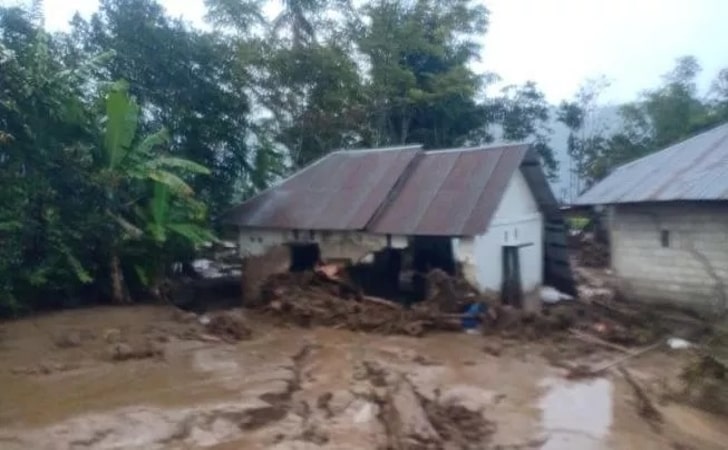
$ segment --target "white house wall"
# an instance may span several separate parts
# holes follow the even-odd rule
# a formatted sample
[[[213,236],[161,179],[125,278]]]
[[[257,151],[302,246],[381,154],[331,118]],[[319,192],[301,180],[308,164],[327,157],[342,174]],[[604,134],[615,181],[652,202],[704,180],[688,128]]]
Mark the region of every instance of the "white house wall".
[[[715,202],[622,205],[612,208],[610,216],[610,233],[612,266],[619,279],[622,293],[628,298],[659,303],[668,303],[700,310],[724,311],[728,302],[728,204]],[[662,245],[663,232],[667,234],[667,246]]]
[[[454,239],[455,258],[462,263],[465,277],[482,290],[500,292],[502,280],[502,246],[522,245],[519,251],[521,279],[524,291],[531,291],[539,287],[543,280],[543,220],[536,201],[521,172],[517,171],[510,181],[486,233],[472,238]]]

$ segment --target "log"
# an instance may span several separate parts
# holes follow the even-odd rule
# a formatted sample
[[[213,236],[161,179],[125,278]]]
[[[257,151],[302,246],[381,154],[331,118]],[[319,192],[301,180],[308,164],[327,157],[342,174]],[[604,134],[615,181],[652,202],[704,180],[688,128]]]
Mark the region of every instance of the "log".
[[[581,365],[574,368],[565,376],[572,379],[576,378],[581,378],[597,376],[608,370],[625,362],[628,360],[646,353],[660,347],[664,344],[665,339],[660,339],[658,342],[634,351],[594,368],[586,367]]]
[[[400,304],[381,298],[377,297],[362,295],[361,300],[382,305],[392,309],[402,310],[404,308]]]
[[[665,339],[661,339],[653,344],[631,352],[627,355],[617,358],[610,362],[603,364],[595,369],[592,369],[594,373],[601,373],[615,366],[617,366],[633,358],[644,354],[657,348],[661,346],[665,343]]]
[[[635,351],[626,347],[606,341],[596,336],[573,329],[569,330],[573,337],[577,339],[587,343],[600,345],[607,348],[629,354],[634,353]]]
[[[650,422],[653,426],[663,421],[663,417],[660,411],[656,407],[644,390],[625,368],[619,367],[620,372],[633,389],[638,402],[638,410],[639,414]]]

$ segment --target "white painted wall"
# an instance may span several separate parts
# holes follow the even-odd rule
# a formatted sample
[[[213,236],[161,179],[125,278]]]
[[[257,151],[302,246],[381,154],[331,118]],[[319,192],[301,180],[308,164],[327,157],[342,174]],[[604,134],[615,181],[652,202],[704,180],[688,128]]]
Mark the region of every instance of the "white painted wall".
[[[519,249],[521,276],[524,292],[533,291],[543,283],[543,219],[535,199],[521,172],[517,171],[510,181],[486,233],[472,238],[454,239],[455,258],[463,263],[464,274],[468,280],[484,291],[500,291],[502,280],[502,247],[506,245],[518,245],[533,244]]]
[[[697,310],[724,312],[728,304],[728,204],[716,202],[684,202],[680,203],[621,205],[611,209],[610,222],[611,259],[613,268],[620,281],[620,288],[625,297],[648,302],[668,303]],[[668,233],[667,246],[663,246],[661,235],[664,230]]]

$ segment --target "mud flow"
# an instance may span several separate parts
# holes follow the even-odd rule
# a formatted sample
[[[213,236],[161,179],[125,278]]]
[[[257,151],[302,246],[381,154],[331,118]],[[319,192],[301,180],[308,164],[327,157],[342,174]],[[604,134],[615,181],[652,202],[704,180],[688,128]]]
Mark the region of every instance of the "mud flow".
[[[555,351],[573,363],[594,364],[610,360],[621,353],[575,341],[510,339],[496,334],[487,336],[448,332],[431,332],[422,337],[356,332],[333,328],[282,326],[275,318],[249,310],[221,313],[232,317],[200,316],[164,307],[128,307],[70,311],[2,324],[0,351],[0,449],[318,449],[662,449],[669,448],[720,449],[728,442],[724,416],[699,410],[684,403],[662,399],[658,394],[666,376],[676,372],[675,355],[658,350],[630,363],[630,372],[661,412],[661,422],[656,425],[642,418],[632,386],[614,370],[586,379],[566,380],[568,369],[552,365]]]

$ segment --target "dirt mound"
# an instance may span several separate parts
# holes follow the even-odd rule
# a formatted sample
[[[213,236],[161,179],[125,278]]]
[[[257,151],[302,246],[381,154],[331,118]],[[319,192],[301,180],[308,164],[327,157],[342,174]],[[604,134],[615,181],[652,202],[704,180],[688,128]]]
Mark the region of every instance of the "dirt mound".
[[[386,370],[374,362],[366,362],[364,369],[367,373],[366,377],[380,394],[375,396],[380,408],[379,418],[384,427],[387,436],[388,448],[395,449],[473,449],[488,448],[489,439],[496,430],[495,424],[485,419],[480,411],[471,410],[457,403],[443,403],[439,397],[428,399],[420,394],[413,383],[404,374]]]
[[[429,330],[441,329],[459,329],[459,318],[457,314],[449,314],[442,310],[440,298],[423,302],[410,309],[406,309],[397,303],[363,295],[353,286],[346,282],[332,280],[319,273],[306,272],[277,274],[268,278],[261,288],[262,309],[283,320],[305,327],[312,326],[328,326],[353,330],[389,334],[403,334],[419,336]]]
[[[480,292],[463,278],[451,276],[441,269],[434,269],[427,274],[426,279],[426,290],[427,294],[426,303],[432,305],[442,312],[447,313],[457,313],[461,312],[470,304],[476,301],[482,300]]]
[[[484,439],[496,432],[495,424],[483,418],[482,414],[468,409],[460,405],[442,405],[436,402],[422,399],[428,418],[443,441],[455,446],[455,448],[477,448],[478,444],[485,445]]]
[[[608,243],[600,240],[593,233],[587,232],[583,232],[570,238],[569,245],[575,253],[576,259],[580,266],[595,268],[603,268],[608,266],[610,262],[610,253]]]
[[[164,358],[164,348],[159,344],[152,340],[147,339],[135,344],[123,342],[119,342],[108,346],[106,350],[106,355],[108,359],[119,362],[124,361],[138,359],[156,358],[160,359]]]
[[[251,339],[252,335],[252,331],[245,323],[239,312],[235,311],[229,311],[213,315],[205,325],[206,332],[219,337],[227,341],[238,341]]]

